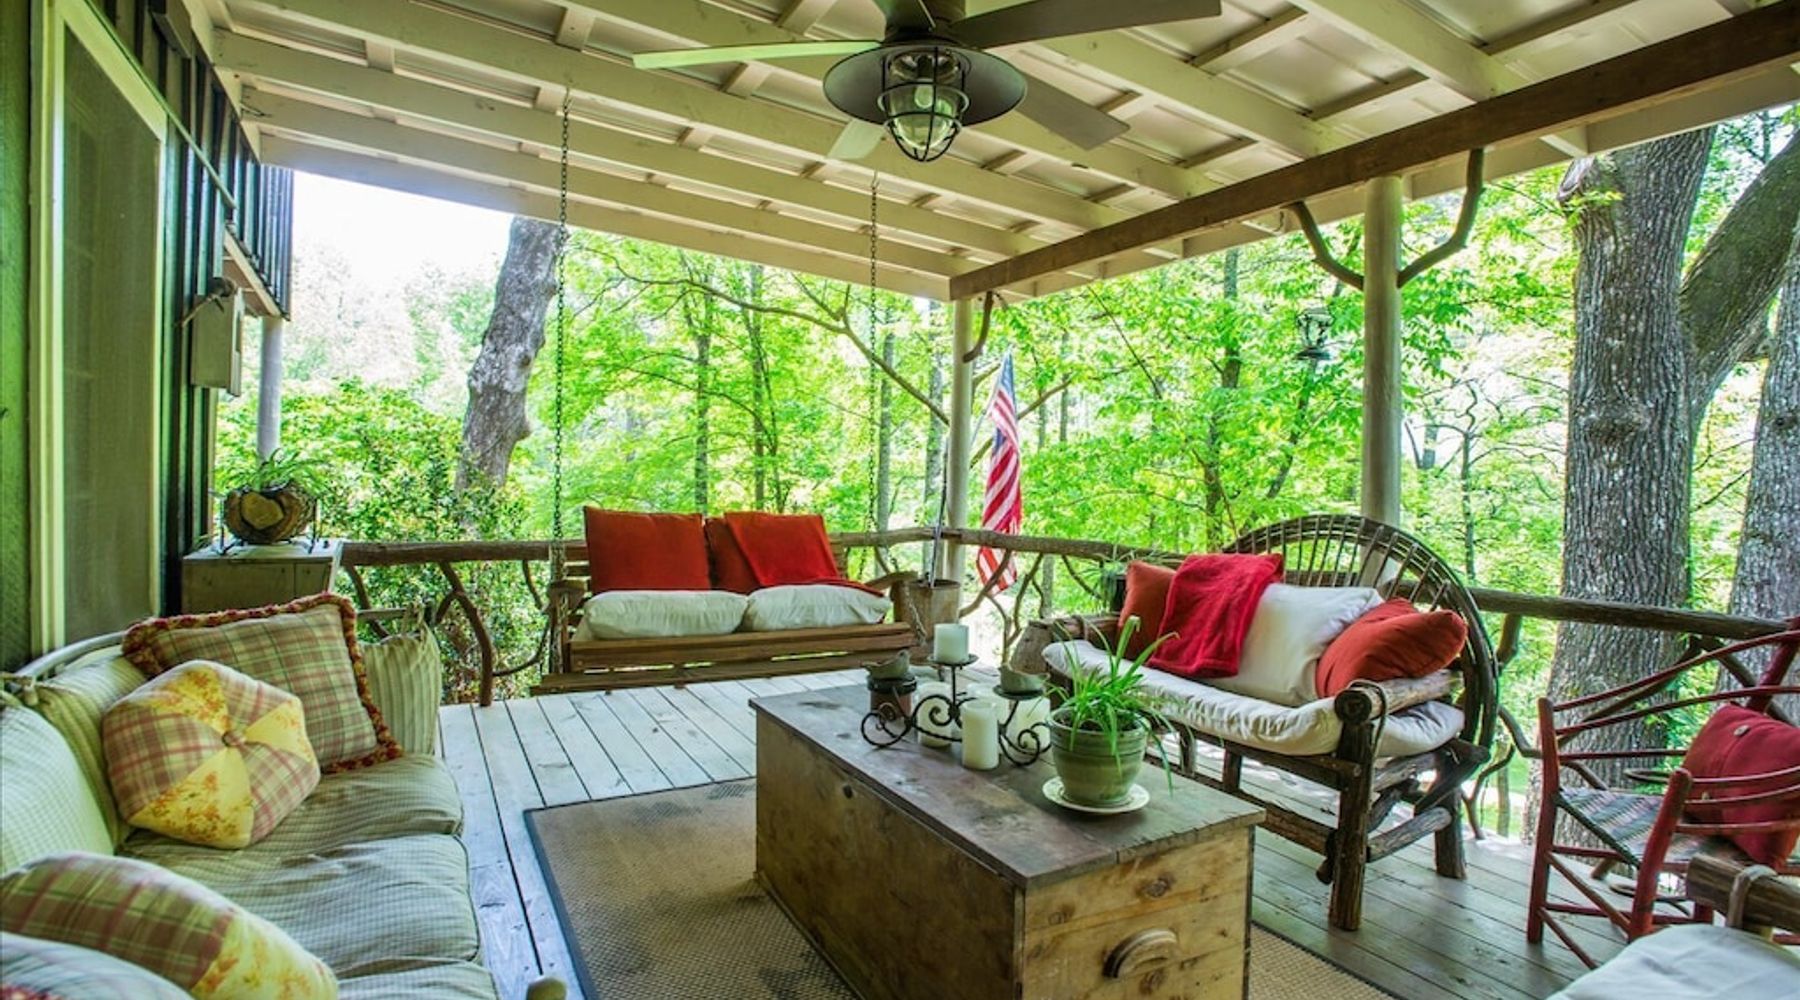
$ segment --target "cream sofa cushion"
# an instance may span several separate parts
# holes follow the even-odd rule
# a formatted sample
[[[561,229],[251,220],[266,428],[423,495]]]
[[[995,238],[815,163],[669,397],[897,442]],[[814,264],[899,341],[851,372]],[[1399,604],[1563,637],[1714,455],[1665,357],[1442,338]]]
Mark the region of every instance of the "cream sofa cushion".
[[[1155,670],[1146,670],[1145,685],[1166,717],[1204,733],[1261,750],[1293,756],[1324,754],[1334,751],[1343,728],[1330,699],[1317,699],[1298,706],[1286,706],[1220,689],[1212,682],[1193,681]],[[1463,726],[1463,712],[1448,703],[1432,702],[1403,710],[1388,718],[1377,745],[1377,757],[1412,755],[1436,748],[1457,735]],[[1051,666],[1067,672],[1103,673],[1107,667],[1108,653],[1083,639],[1049,645],[1043,656]]]
[[[892,607],[889,599],[857,588],[830,584],[807,584],[770,587],[757,590],[750,595],[744,618],[744,628],[749,631],[772,631],[815,628],[829,628],[879,623]]]
[[[0,873],[44,855],[77,851],[105,855],[113,853],[115,842],[102,808],[79,761],[57,730],[37,712],[19,705],[8,696],[0,699]]]
[[[1307,704],[1317,699],[1316,674],[1319,660],[1329,643],[1366,612],[1379,605],[1383,599],[1373,587],[1303,587],[1277,583],[1269,586],[1260,600],[1245,641],[1237,676],[1207,679],[1207,683],[1228,692],[1291,707]]]
[[[584,604],[577,639],[604,640],[721,635],[736,631],[744,619],[746,598],[742,595],[727,591],[623,590],[592,595]]]

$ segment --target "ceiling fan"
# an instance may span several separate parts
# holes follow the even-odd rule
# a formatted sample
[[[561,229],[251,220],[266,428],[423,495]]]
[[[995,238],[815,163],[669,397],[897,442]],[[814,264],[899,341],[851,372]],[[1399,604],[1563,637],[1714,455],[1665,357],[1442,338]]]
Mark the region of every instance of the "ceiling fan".
[[[1005,60],[983,50],[1065,36],[1219,15],[1220,0],[1032,0],[965,18],[965,0],[874,0],[886,17],[886,37],[881,40],[828,40],[646,52],[634,56],[634,65],[645,69],[803,57],[844,56],[822,79],[827,100],[854,119],[831,149],[832,159],[856,160],[874,151],[886,129],[907,156],[923,162],[943,156],[961,129],[1016,110],[1082,148],[1095,148],[1126,132],[1128,124],[1047,83],[1023,73]]]

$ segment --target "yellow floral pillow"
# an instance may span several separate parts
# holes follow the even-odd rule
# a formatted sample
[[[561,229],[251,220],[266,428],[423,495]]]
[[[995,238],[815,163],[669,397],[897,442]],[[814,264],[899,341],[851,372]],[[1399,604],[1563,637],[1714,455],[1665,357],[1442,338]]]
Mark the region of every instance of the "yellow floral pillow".
[[[104,754],[111,786],[123,817],[131,824],[189,842],[221,848],[242,848],[263,838],[317,786],[321,772],[307,735],[301,701],[294,695],[213,661],[192,661],[156,677],[117,701],[102,720]]]
[[[0,877],[0,930],[103,952],[157,974],[200,1000],[337,1000],[338,985],[333,971],[272,923],[246,911],[209,888],[153,864],[126,858],[82,853],[43,856]]]

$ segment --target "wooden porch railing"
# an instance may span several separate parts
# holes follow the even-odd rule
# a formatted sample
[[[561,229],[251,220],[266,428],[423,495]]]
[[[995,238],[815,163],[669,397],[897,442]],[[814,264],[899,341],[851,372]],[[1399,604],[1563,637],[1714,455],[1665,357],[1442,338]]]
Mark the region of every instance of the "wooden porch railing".
[[[461,616],[474,662],[481,705],[491,703],[499,679],[546,666],[552,649],[543,630],[529,650],[502,651],[489,628],[482,605],[457,567],[472,564],[512,564],[519,570],[521,592],[540,611],[554,547],[580,552],[582,540],[570,539],[557,543],[545,540],[426,542],[346,542],[341,562],[359,606],[370,607],[373,599],[366,572],[378,568],[413,567],[436,573],[439,592],[433,601],[432,621]],[[1175,564],[1185,554],[1103,541],[1037,536],[1012,536],[976,529],[946,529],[943,540],[970,548],[985,545],[1007,552],[1017,563],[1019,583],[1006,594],[965,591],[965,615],[986,604],[999,616],[1003,652],[1008,653],[1030,619],[1066,610],[1096,610],[1109,605],[1103,570],[1136,559]],[[1686,636],[1682,655],[1783,629],[1782,622],[1719,613],[1471,588],[1496,640],[1496,655],[1503,669],[1525,649],[1528,622],[1545,627],[1570,622],[1641,629]],[[881,532],[834,533],[831,541],[853,573],[923,561],[895,550],[931,542],[932,528],[913,527]],[[1510,794],[1506,766],[1515,754],[1534,759],[1538,753],[1527,732],[1503,706],[1501,716],[1505,731],[1491,765],[1478,778],[1471,799],[1477,800],[1491,780],[1501,800],[1502,833]],[[1742,683],[1753,682],[1751,669],[1736,661],[1727,663]],[[1058,607],[1059,592],[1084,607]]]

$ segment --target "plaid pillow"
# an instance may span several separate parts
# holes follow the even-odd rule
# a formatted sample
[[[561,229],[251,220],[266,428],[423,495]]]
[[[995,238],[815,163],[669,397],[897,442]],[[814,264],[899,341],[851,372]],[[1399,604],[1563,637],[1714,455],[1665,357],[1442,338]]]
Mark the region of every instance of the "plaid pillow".
[[[285,1000],[336,1000],[338,984],[332,971],[271,923],[243,909],[207,887],[154,865],[126,858],[72,853],[46,856],[0,877],[0,930],[101,951],[155,973],[201,1000],[256,996],[281,997]]]
[[[159,675],[114,704],[103,717],[103,738],[109,778],[120,809],[129,823],[192,843],[221,848],[241,848],[261,840],[317,786],[321,771],[307,738],[301,702],[296,696],[219,664],[198,660]]]
[[[296,695],[303,705],[308,739],[326,773],[373,765],[402,755],[371,696],[355,635],[355,609],[345,598],[322,593],[284,605],[211,614],[146,620],[130,628],[122,643],[122,653],[145,674],[152,677],[191,660],[218,662]]]
[[[0,932],[0,1000],[89,1000],[108,997],[142,1000],[188,1000],[189,994],[151,971],[103,953],[63,943]]]

